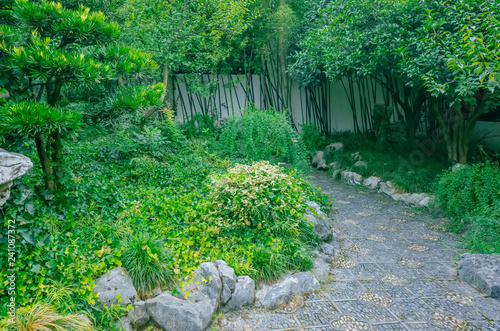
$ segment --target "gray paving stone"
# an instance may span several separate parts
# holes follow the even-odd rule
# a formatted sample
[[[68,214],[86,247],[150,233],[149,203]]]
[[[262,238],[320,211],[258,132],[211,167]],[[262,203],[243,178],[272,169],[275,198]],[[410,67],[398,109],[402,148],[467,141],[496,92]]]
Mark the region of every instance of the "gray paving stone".
[[[421,300],[427,305],[435,312],[442,313],[449,316],[464,320],[482,321],[486,320],[485,319],[484,315],[480,313],[474,308],[472,304],[464,304],[460,303],[440,297],[436,297],[434,298],[422,298]]]
[[[309,294],[306,301],[321,300],[344,300],[355,299],[367,290],[356,280],[348,280],[346,281],[335,281],[330,283],[324,290]]]
[[[397,318],[405,322],[424,322],[430,319],[432,315],[433,310],[426,305],[422,300],[416,299],[403,299],[399,300],[395,300],[393,304],[387,308],[397,317]]]
[[[333,303],[340,311],[342,315],[348,315],[353,317],[358,320],[366,321],[370,321],[370,323],[397,322],[397,319],[390,313],[386,307],[379,306],[371,303],[367,303],[362,301],[356,300],[349,301],[337,301]]]
[[[403,324],[397,323],[385,323],[381,324],[372,324],[372,329],[370,330],[378,330],[382,331],[389,330],[404,330],[406,331],[407,329]]]
[[[405,279],[430,279],[431,277],[424,272],[422,268],[413,268],[409,266],[398,263],[379,263],[380,267],[386,272],[384,273],[390,273]]]
[[[415,296],[410,292],[403,286],[396,286],[390,283],[379,280],[373,281],[359,281],[363,286],[368,289],[368,292],[376,294],[382,296],[390,298],[411,298]]]
[[[439,282],[435,281],[423,280],[414,280],[405,287],[417,297],[428,297],[443,296],[447,290]]]
[[[453,269],[443,263],[439,262],[428,262],[423,264],[423,266],[421,270],[423,271],[432,278],[436,279],[437,280],[455,280],[457,277],[456,273],[456,269]]]
[[[337,319],[340,315],[339,311],[331,302],[325,301],[320,302],[306,302],[303,307],[297,310],[296,315],[299,320],[303,326],[325,326],[330,324],[333,320]]]

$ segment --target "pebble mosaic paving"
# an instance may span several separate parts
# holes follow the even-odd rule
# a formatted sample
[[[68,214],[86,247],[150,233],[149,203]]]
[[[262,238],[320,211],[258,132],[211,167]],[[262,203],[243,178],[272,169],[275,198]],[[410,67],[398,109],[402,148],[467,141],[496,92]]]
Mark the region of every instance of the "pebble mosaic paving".
[[[446,227],[442,221],[433,219],[428,213],[412,209],[387,197],[360,186],[351,186],[333,180],[324,173],[315,173],[311,180],[327,194],[335,198],[333,202],[337,209],[332,212],[333,226],[340,231],[341,252],[332,262],[329,276],[318,291],[296,299],[286,306],[270,311],[257,308],[246,309],[237,313],[227,314],[217,320],[217,326],[220,330],[237,331],[280,330],[312,331],[419,330],[441,331],[477,330],[500,331],[500,301],[489,298],[457,278],[456,263],[463,251],[460,247],[460,238],[445,231]]]

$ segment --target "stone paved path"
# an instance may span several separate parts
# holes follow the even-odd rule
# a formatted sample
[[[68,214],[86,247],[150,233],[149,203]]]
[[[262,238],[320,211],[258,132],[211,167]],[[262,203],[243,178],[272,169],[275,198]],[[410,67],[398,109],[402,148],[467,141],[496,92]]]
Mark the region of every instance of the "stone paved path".
[[[316,173],[311,180],[330,196],[334,197],[338,210],[330,215],[334,220],[334,227],[341,231],[341,256],[331,266],[332,277],[322,285],[322,289],[303,298],[299,298],[281,310],[267,311],[256,308],[247,309],[236,314],[227,314],[217,322],[221,330],[417,330],[500,330],[500,301],[486,297],[467,284],[461,282],[456,275],[456,263],[461,253],[460,240],[457,236],[442,231],[442,227],[426,213],[403,206],[386,197],[359,186],[351,186],[334,181],[325,174]]]

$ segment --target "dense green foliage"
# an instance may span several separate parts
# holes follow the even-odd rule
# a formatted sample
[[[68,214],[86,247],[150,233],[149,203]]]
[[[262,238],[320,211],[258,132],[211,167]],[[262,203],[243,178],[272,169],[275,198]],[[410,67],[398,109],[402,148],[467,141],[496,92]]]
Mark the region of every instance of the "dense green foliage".
[[[222,128],[220,141],[222,150],[232,157],[247,157],[253,159],[273,159],[278,162],[287,162],[299,167],[304,165],[306,154],[305,148],[300,135],[296,131],[292,129],[290,121],[286,113],[278,113],[271,110],[265,111],[253,109],[247,109],[245,114],[240,117],[234,117],[226,120]]]
[[[347,79],[359,80],[368,77],[380,83],[387,95],[391,95],[395,103],[402,112],[398,112],[405,126],[409,143],[414,145],[416,132],[425,112],[429,117],[428,121],[439,126],[442,131],[450,161],[466,163],[471,133],[481,115],[497,107],[499,103],[498,92],[500,73],[500,63],[497,49],[500,42],[498,31],[500,24],[500,6],[496,0],[483,1],[473,0],[447,1],[391,1],[348,0],[321,3],[320,8],[312,7],[311,21],[300,43],[301,50],[294,55],[296,61],[291,65],[291,72],[306,86],[315,86],[325,80],[340,81]]]
[[[302,178],[309,152],[335,141],[343,141],[345,152],[327,154],[327,162],[334,161],[365,176],[375,175],[394,182],[400,191],[431,191],[434,178],[445,165],[445,158],[429,158],[416,167],[409,159],[408,147],[376,144],[373,134],[356,136],[348,132],[325,136],[313,125],[304,125],[298,135],[286,104],[292,100],[287,68],[308,89],[325,82],[370,77],[381,84],[399,107],[411,147],[422,118],[431,118],[444,134],[449,160],[465,162],[469,135],[478,117],[498,104],[499,85],[498,22],[500,5],[493,0],[417,1],[208,0],[204,1],[106,0],[0,0],[0,143],[3,148],[28,155],[34,162],[34,169],[15,181],[11,197],[0,210],[0,315],[7,314],[9,273],[8,257],[15,254],[17,319],[14,325],[0,322],[1,329],[43,329],[42,323],[52,323],[55,330],[111,330],[128,308],[119,305],[101,306],[92,288],[95,280],[112,267],[126,267],[143,299],[156,287],[167,289],[191,274],[202,262],[223,259],[240,275],[247,274],[262,282],[272,281],[289,271],[310,269],[313,265],[310,248],[319,243],[311,225],[302,221],[308,198],[328,208],[330,200]],[[499,252],[499,166],[485,163],[442,175],[436,193],[455,231],[465,230],[469,249],[481,252]],[[213,113],[195,114],[180,126],[176,121],[172,75],[182,73],[187,80],[200,74],[259,74],[271,101],[274,91],[279,107],[261,110],[250,107],[223,122]],[[6,250],[8,227],[15,221],[17,235],[14,253]],[[189,93],[211,94],[214,86],[198,83],[191,86]],[[359,157],[368,162],[367,168],[353,166]]]
[[[272,280],[287,270],[306,270],[312,266],[308,247],[316,243],[311,227],[301,221],[305,198],[310,198],[324,204],[328,200],[297,176],[270,164],[254,164],[254,176],[247,173],[242,165],[228,171],[235,163],[218,155],[219,142],[196,139],[186,140],[172,119],[148,125],[145,132],[128,124],[128,117],[124,116],[105,135],[87,127],[69,147],[64,147],[64,190],[50,196],[44,191],[39,168],[17,181],[17,188],[2,210],[5,220],[15,218],[20,236],[16,251],[18,267],[18,305],[25,306],[41,301],[58,288],[64,288],[67,293],[63,304],[57,307],[58,311],[66,313],[86,312],[97,327],[106,330],[123,311],[116,307],[98,308],[96,295],[91,291],[92,283],[108,269],[118,266],[128,267],[142,295],[157,286],[168,288],[172,274],[176,279],[189,274],[202,262],[223,258],[240,274],[249,274],[261,281]],[[268,204],[256,207],[256,201],[250,191]],[[6,282],[7,270],[2,264],[0,282]],[[233,199],[233,209],[222,208],[227,199]],[[33,157],[35,151],[24,146],[24,154]],[[0,260],[6,264],[6,250],[0,250]],[[2,304],[8,299],[3,288],[0,298]],[[274,180],[274,186],[266,185]]]
[[[451,219],[450,229],[459,233],[465,232],[466,243],[472,251],[483,253],[500,253],[500,169],[498,164],[488,162],[467,166],[462,166],[455,172],[445,172],[437,184],[436,195],[437,202],[443,208],[445,215]]]

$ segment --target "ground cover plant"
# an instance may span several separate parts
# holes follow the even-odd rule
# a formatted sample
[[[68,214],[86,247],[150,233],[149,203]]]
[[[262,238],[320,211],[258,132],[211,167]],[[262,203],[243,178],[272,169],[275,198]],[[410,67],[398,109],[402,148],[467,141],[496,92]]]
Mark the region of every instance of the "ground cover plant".
[[[247,274],[259,281],[272,281],[288,270],[306,270],[312,267],[310,248],[318,243],[310,225],[302,222],[306,199],[310,198],[324,205],[329,202],[320,192],[309,185],[293,170],[266,162],[253,162],[246,158],[230,159],[221,152],[217,141],[197,138],[186,140],[178,127],[159,122],[150,123],[142,133],[138,126],[128,127],[125,121],[106,133],[84,125],[79,134],[79,139],[71,141],[71,147],[64,147],[64,175],[59,182],[65,187],[53,195],[43,189],[44,183],[40,168],[35,165],[33,172],[16,181],[17,189],[2,210],[4,219],[17,219],[20,243],[16,251],[19,271],[17,279],[18,305],[34,309],[41,302],[49,306],[44,307],[62,316],[84,312],[99,329],[107,330],[126,310],[119,307],[99,307],[97,297],[92,291],[92,283],[107,270],[119,266],[127,268],[141,296],[145,298],[155,288],[170,289],[176,280],[193,271],[201,262],[224,258],[239,274]],[[57,304],[46,299],[59,288],[65,288],[64,304]],[[23,154],[34,157],[35,150],[30,143],[22,146]],[[0,282],[7,282],[7,268],[2,267]],[[1,251],[2,263],[6,263],[6,251]],[[2,288],[2,305],[8,297]]]
[[[500,252],[500,169],[498,163],[487,162],[468,166],[461,166],[456,172],[448,171],[444,172],[437,183],[436,194],[436,201],[450,220],[449,229],[455,232],[464,234],[465,243],[472,252],[483,253],[487,254]]]

